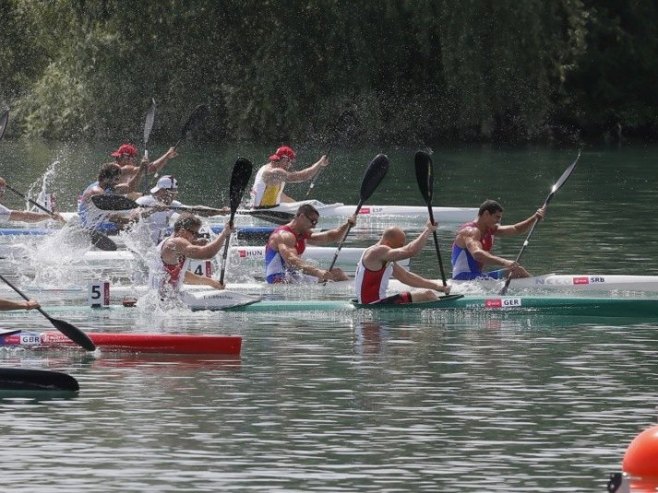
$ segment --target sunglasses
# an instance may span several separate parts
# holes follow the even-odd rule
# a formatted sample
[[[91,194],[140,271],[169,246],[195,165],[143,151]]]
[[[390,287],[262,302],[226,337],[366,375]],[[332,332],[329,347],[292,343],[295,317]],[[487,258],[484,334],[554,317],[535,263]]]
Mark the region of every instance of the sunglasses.
[[[199,231],[195,231],[187,228],[183,228],[188,232],[191,233],[196,238],[210,237],[208,233],[200,233]]]
[[[313,219],[308,216],[309,215],[304,214],[304,215],[309,221],[314,228],[317,225],[318,221],[318,219]]]

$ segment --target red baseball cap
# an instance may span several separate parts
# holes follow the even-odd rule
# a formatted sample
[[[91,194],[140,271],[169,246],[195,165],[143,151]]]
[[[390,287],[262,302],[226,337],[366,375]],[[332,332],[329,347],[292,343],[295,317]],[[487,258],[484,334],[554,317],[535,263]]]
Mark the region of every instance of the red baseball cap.
[[[120,157],[124,155],[133,156],[137,156],[138,152],[137,148],[131,144],[122,144],[115,152],[111,153],[111,157]]]
[[[269,161],[279,161],[281,158],[286,157],[291,160],[296,159],[296,153],[291,147],[287,146],[282,146],[277,149],[275,153],[269,157]]]

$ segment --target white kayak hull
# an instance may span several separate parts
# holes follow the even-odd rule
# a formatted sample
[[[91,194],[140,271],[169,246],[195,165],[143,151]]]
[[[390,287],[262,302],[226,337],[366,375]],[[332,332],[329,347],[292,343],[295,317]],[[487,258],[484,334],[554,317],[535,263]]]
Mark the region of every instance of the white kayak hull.
[[[399,217],[428,219],[428,210],[426,206],[382,205],[372,205],[364,204],[359,211],[359,219],[368,218]],[[316,200],[307,200],[288,203],[283,203],[271,208],[263,209],[294,214],[301,205],[309,204],[316,208],[320,214],[321,219],[327,217],[337,217],[345,219],[355,213],[356,205],[346,205],[342,203],[326,204]],[[439,222],[463,223],[474,219],[478,212],[478,208],[456,207],[449,207],[433,206],[434,218]]]
[[[76,264],[96,268],[112,268],[117,267],[117,262],[130,262],[139,260],[139,256],[128,250],[106,251],[92,250],[86,252],[76,260]],[[265,246],[236,246],[229,248],[228,264],[227,268],[244,266],[257,267],[257,273],[263,276],[264,270]],[[321,267],[328,267],[334,259],[337,249],[333,247],[321,247],[309,246],[302,255],[303,259],[315,262]],[[356,247],[343,247],[340,252],[336,261],[336,267],[340,267],[349,272],[353,272],[362,254],[365,249]],[[206,261],[192,261],[192,271],[199,265],[205,265]],[[405,267],[409,266],[409,258],[398,263]],[[212,261],[217,262],[217,258]]]
[[[360,208],[357,223],[357,229],[367,226],[383,224],[398,224],[400,220],[424,222],[428,217],[428,210],[426,206],[387,205],[371,205],[365,204]],[[271,208],[255,209],[265,212],[270,211],[282,214],[283,219],[288,213],[291,219],[302,204],[312,204],[320,214],[320,227],[341,223],[356,212],[356,205],[346,205],[342,203],[336,203],[326,204],[316,200],[307,200],[288,203],[283,203]],[[478,208],[466,207],[433,206],[433,212],[434,216],[440,227],[446,225],[454,229],[455,226],[477,218]],[[238,209],[235,219],[238,226],[253,224],[255,220],[259,222],[257,217],[252,216],[252,210],[244,210]],[[228,216],[211,216],[207,218],[211,226],[223,226]],[[77,213],[62,213],[66,220],[77,220]]]
[[[577,293],[608,292],[618,294],[641,292],[658,292],[658,276],[614,275],[593,274],[573,275],[548,274],[524,279],[513,280],[508,293],[520,293],[532,291],[558,293]],[[205,286],[185,286],[184,291],[198,297],[187,303],[196,309],[212,308],[214,303],[231,303],[219,294],[214,301],[215,293],[233,292],[254,297],[263,297],[274,296],[285,299],[301,299],[331,297],[343,297],[348,298],[354,296],[354,283],[350,281],[308,284],[267,284],[262,282],[234,283],[229,282],[226,291],[212,290]],[[63,289],[29,289],[40,300],[55,300],[63,302],[79,301],[87,298],[89,286],[82,286],[77,288]],[[497,294],[502,286],[502,281],[470,281],[451,283],[451,294]],[[125,297],[139,298],[149,292],[145,285],[119,285],[111,284],[109,298],[111,303],[121,303]],[[390,280],[388,295],[409,289],[396,280]],[[0,287],[1,296],[9,296],[8,288]]]
[[[37,276],[38,281],[52,280],[54,286],[69,285],[65,282],[54,282],[54,278],[65,279],[75,278],[78,283],[87,284],[94,281],[107,280],[113,284],[124,284],[131,283],[144,284],[147,279],[149,266],[155,253],[151,251],[139,254],[126,250],[109,251],[91,250],[78,255],[74,251],[70,257],[59,254],[49,256],[41,252],[28,254],[24,251],[8,257],[14,270],[30,276]],[[265,246],[237,246],[229,248],[224,278],[229,282],[240,280],[264,279],[265,273],[264,260]],[[327,269],[333,261],[337,249],[333,247],[323,247],[309,246],[301,257],[321,268]],[[353,275],[364,248],[346,247],[341,249],[334,266],[340,268],[348,275]],[[191,260],[189,268],[194,273],[217,278],[221,269],[223,251],[211,260]],[[409,259],[399,263],[406,268],[410,266]]]
[[[577,291],[631,291],[658,292],[658,276],[602,274],[548,274],[529,278],[513,279],[510,283],[509,289],[517,290],[556,290],[572,292]],[[477,281],[450,281],[456,291],[465,292],[473,288],[488,292],[499,290],[504,285],[504,281],[486,280]]]

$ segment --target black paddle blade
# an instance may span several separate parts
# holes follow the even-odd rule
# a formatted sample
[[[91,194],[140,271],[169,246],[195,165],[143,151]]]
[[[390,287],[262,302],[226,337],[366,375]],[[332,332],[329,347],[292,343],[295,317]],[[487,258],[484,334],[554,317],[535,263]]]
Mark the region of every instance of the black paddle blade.
[[[94,246],[101,250],[106,251],[116,251],[118,247],[115,242],[106,235],[98,231],[92,230],[88,231],[93,246]]]
[[[45,370],[14,368],[2,368],[0,371],[0,390],[4,391],[8,390],[17,391],[68,391],[75,392],[79,390],[79,384],[75,378],[65,373]]]
[[[370,163],[364,174],[361,185],[360,194],[360,200],[363,204],[370,197],[386,175],[390,164],[390,162],[387,156],[383,154],[378,154]]]
[[[0,140],[3,137],[8,123],[9,111],[7,110],[6,109],[0,118]]]
[[[137,203],[127,197],[120,195],[114,195],[103,194],[99,195],[94,195],[91,199],[93,203],[98,209],[115,211],[132,209],[140,207]]]
[[[433,164],[430,155],[424,151],[417,151],[415,155],[415,167],[416,177],[420,191],[426,203],[430,205],[432,201],[433,193],[433,183],[434,179],[433,172]]]
[[[233,169],[230,182],[230,206],[231,214],[234,215],[242,200],[243,195],[252,173],[253,166],[251,162],[244,158],[238,158],[235,163]]]
[[[155,115],[156,109],[156,101],[152,98],[151,105],[146,115],[144,129],[143,138],[145,146],[148,143],[150,135],[154,122]]]
[[[209,115],[210,111],[208,105],[202,104],[196,107],[190,115],[188,119],[182,128],[181,133],[181,140],[191,131],[195,128]]]
[[[39,310],[53,325],[54,327],[71,340],[85,349],[89,351],[94,351],[96,347],[92,340],[82,331],[73,325],[65,321],[53,318],[41,310]]]
[[[245,214],[251,215],[253,217],[269,222],[279,225],[287,224],[289,222],[294,218],[294,214],[292,213],[280,211],[275,211],[265,209],[259,210],[245,211]]]

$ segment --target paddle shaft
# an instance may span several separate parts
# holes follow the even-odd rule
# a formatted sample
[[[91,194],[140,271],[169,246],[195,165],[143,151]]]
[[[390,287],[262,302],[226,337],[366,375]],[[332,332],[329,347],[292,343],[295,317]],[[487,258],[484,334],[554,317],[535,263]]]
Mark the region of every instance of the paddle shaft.
[[[337,249],[335,253],[332,261],[328,269],[329,273],[333,269],[337,261],[339,254],[348,235],[352,227],[352,223],[349,223],[347,228],[341,240],[338,245]],[[360,210],[364,202],[364,199],[361,199],[356,207],[355,214],[358,216]]]
[[[327,166],[322,166],[315,174],[311,180],[309,187],[306,194],[305,193],[305,198],[308,198],[315,185],[315,183],[317,179],[322,172],[322,170]],[[328,156],[331,151],[331,145],[325,154],[326,155]]]
[[[225,275],[228,253],[230,242],[230,235],[225,240],[224,248],[222,255],[222,267],[220,273],[220,278],[218,282],[223,283]],[[232,229],[235,213],[235,211],[231,211],[229,222],[229,225]]]
[[[37,202],[25,196],[24,194],[7,184],[6,187],[8,189],[17,195],[28,201],[30,203],[53,217],[54,217],[54,212],[48,209]]]
[[[152,103],[146,116],[145,121],[143,137],[144,143],[144,160],[148,162],[149,158],[148,149],[148,144],[154,121],[156,108],[156,104],[154,99],[152,97]],[[147,177],[148,173],[147,171],[142,178],[143,182],[143,194],[146,194],[148,191],[148,181]]]
[[[438,237],[436,231],[433,231],[433,237],[440,270],[442,281],[443,287],[447,286],[446,276],[445,273],[442,258],[440,251]],[[429,217],[431,224],[435,224],[432,206],[431,202],[428,202],[428,211]]]
[[[252,173],[253,164],[245,158],[238,158],[233,167],[229,186],[230,206],[230,211],[229,226],[232,230],[234,223],[234,217],[242,199],[243,195]],[[223,255],[223,259],[219,282],[223,283],[226,269],[228,250],[230,242],[230,235],[225,240]]]
[[[109,251],[115,251],[117,248],[116,243],[100,231],[92,230],[88,230],[92,241],[92,244],[102,250]],[[33,205],[44,211],[52,217],[54,217],[54,212],[50,210],[33,200],[28,198],[22,193],[7,184],[6,187],[11,191],[26,200]]]
[[[427,205],[430,223],[435,224],[432,205],[434,172],[433,174],[433,164],[429,153],[422,151],[418,151],[414,157],[416,176],[421,194]],[[435,230],[433,233],[434,242],[440,270],[443,286],[447,286],[446,278],[439,246],[438,237]]]

